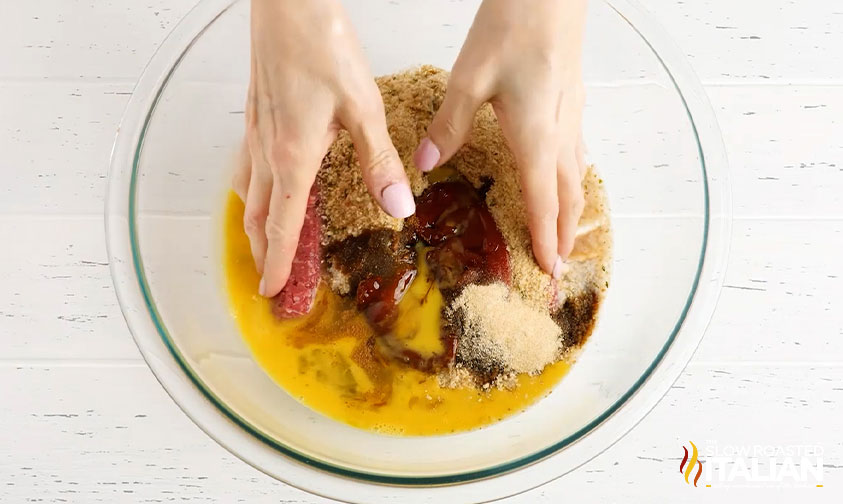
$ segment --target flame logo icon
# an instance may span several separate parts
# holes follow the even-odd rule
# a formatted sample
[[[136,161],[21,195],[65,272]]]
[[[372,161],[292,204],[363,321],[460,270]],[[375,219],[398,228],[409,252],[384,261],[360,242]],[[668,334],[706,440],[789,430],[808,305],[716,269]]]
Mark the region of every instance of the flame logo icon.
[[[684,473],[685,482],[690,484],[689,478],[696,464],[697,470],[696,475],[693,481],[694,486],[696,487],[702,471],[702,462],[698,460],[698,450],[696,446],[693,442],[689,441],[692,447],[692,452],[689,461],[689,453],[687,448],[683,446],[684,453],[684,457],[680,465],[680,473]]]

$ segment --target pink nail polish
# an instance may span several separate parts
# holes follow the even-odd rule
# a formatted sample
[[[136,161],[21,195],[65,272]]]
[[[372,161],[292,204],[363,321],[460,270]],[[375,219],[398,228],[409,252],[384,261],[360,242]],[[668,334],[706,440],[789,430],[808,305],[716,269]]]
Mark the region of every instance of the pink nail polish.
[[[415,205],[413,196],[409,186],[404,183],[393,183],[384,189],[382,193],[382,198],[383,208],[387,213],[396,218],[407,218],[415,212]]]
[[[432,170],[440,160],[441,155],[439,150],[436,146],[430,139],[426,137],[420,143],[413,157],[414,162],[418,169],[423,172],[428,172]]]
[[[559,280],[564,272],[567,271],[566,265],[562,261],[561,257],[557,257],[553,267],[552,276],[555,280]]]

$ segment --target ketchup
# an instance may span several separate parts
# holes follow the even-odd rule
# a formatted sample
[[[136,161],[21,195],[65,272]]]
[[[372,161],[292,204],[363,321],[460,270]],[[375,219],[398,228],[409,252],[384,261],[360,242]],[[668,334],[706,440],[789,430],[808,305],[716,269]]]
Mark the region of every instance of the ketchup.
[[[463,287],[472,283],[510,282],[510,265],[505,241],[479,191],[464,181],[451,180],[431,184],[417,200],[415,217],[408,220],[410,228],[401,233],[386,231],[376,231],[351,239],[333,253],[356,284],[356,308],[365,314],[368,321],[378,335],[378,349],[389,357],[421,371],[435,373],[453,361],[456,351],[457,337],[453,328],[443,320],[440,336],[444,351],[430,356],[424,356],[406,346],[392,332],[398,313],[398,305],[417,274],[414,255],[409,252],[419,239],[429,247],[426,258],[438,286],[446,298],[454,299]]]
[[[372,325],[383,332],[388,332],[394,323],[398,312],[397,305],[401,300],[417,274],[417,270],[412,267],[406,266],[396,272],[394,276],[385,279],[376,275],[370,276],[358,284],[356,299],[358,310],[363,311]]]
[[[416,231],[421,240],[434,248],[427,253],[427,259],[442,291],[459,289],[470,283],[490,283],[497,281],[510,282],[510,271],[509,260],[505,241],[485,203],[473,187],[463,181],[444,181],[432,185],[420,196],[416,209]]]

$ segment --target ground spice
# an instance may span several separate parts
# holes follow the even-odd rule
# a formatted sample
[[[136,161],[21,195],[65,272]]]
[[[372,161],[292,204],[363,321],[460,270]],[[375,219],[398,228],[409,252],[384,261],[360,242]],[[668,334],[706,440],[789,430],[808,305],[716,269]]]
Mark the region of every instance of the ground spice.
[[[500,365],[504,372],[510,372],[538,374],[547,365],[557,360],[560,352],[561,329],[551,317],[548,310],[538,310],[526,304],[519,294],[502,283],[485,285],[468,285],[447,309],[446,316],[457,319],[462,330],[457,354],[462,360]]]

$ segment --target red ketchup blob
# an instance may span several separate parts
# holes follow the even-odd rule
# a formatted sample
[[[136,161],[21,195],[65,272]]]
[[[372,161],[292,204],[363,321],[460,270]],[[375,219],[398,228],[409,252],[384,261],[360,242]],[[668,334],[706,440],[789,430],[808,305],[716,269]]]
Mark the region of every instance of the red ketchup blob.
[[[427,259],[440,287],[443,291],[461,288],[470,283],[490,283],[497,281],[510,282],[510,265],[505,241],[485,203],[473,187],[463,181],[446,181],[431,185],[420,197],[416,207],[417,224],[416,233],[426,243],[434,248],[427,253]]]
[[[375,275],[367,277],[358,284],[356,296],[357,309],[365,313],[370,323],[381,332],[388,332],[394,323],[398,313],[397,306],[407,291],[417,273],[415,268],[405,265],[392,276],[386,279]]]
[[[510,265],[505,241],[488,208],[476,189],[463,181],[446,181],[433,184],[418,198],[415,218],[408,221],[415,227],[415,235],[406,241],[407,247],[419,239],[429,246],[426,259],[441,291],[446,298],[456,297],[464,286],[473,283],[510,282]],[[430,373],[438,372],[455,359],[457,336],[444,320],[439,334],[443,345],[443,352],[425,356],[408,347],[394,335],[392,330],[398,315],[397,307],[418,272],[413,263],[395,259],[387,246],[381,251],[366,247],[366,257],[373,259],[376,272],[371,270],[356,284],[356,308],[365,314],[368,321],[378,334],[378,349],[389,357],[415,369]],[[363,260],[358,266],[369,264]]]

